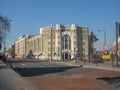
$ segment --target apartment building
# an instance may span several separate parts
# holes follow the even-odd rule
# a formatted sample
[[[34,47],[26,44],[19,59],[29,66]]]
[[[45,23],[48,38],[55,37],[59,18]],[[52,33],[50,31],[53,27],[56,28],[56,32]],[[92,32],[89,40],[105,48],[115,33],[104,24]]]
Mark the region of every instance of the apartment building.
[[[37,58],[59,60],[69,60],[75,58],[77,55],[77,57],[86,56],[88,55],[88,28],[86,27],[82,27],[78,26],[75,24],[69,25],[65,25],[57,24],[53,26],[47,26],[40,28],[40,34],[29,36],[25,36],[21,38],[15,43],[15,47],[16,55],[21,57],[25,57],[30,53],[28,52],[32,51],[34,57]]]
[[[22,37],[21,35],[15,43],[15,57],[19,58],[23,58],[26,57],[26,56],[28,52],[28,48],[27,50],[28,44],[27,45],[28,40],[34,35],[26,35],[28,36],[23,35]]]
[[[15,49],[16,57],[19,58],[23,58],[25,55],[25,36],[21,36],[20,38],[19,36],[19,40],[15,42]]]

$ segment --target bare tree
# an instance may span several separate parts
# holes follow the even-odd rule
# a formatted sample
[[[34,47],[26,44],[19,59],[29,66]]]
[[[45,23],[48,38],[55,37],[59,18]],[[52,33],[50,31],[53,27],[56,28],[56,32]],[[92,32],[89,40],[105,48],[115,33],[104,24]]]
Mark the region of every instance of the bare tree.
[[[4,50],[6,50],[6,36],[7,34],[10,30],[10,23],[11,19],[10,21],[7,17],[1,16],[0,17],[0,43],[3,43],[4,45]]]

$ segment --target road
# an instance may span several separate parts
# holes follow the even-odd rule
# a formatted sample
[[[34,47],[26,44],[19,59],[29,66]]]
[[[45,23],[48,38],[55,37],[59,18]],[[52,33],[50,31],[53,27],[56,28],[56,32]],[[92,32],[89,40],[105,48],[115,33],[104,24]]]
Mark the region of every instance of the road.
[[[82,68],[83,67],[79,66],[68,65],[64,63],[57,62],[53,62],[38,60],[9,60],[8,63],[9,61],[9,66],[11,67],[22,76],[24,77],[31,76],[47,75],[53,75],[57,74],[56,75],[60,74],[61,75],[66,74],[70,75],[68,74],[79,73],[92,72],[99,71],[97,70],[101,71],[98,69]]]
[[[64,63],[58,62],[41,61],[39,60],[9,60],[9,65],[18,73],[25,79],[31,82],[33,82],[31,83],[40,90],[120,90],[120,72],[107,70],[88,68],[84,68],[81,66],[75,66]]]

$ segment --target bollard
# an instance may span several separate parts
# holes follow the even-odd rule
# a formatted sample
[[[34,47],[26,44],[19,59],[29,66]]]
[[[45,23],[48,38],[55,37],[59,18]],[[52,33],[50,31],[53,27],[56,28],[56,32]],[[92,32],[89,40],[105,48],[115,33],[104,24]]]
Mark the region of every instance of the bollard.
[[[2,57],[2,61],[6,64],[7,63],[7,59],[5,55],[3,53]]]

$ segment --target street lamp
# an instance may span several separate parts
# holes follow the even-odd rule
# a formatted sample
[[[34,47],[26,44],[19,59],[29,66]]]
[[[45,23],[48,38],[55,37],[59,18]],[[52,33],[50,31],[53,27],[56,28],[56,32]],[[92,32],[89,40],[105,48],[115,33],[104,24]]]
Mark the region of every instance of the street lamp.
[[[98,30],[98,32],[104,32],[104,46],[106,46],[106,31],[104,30]]]

